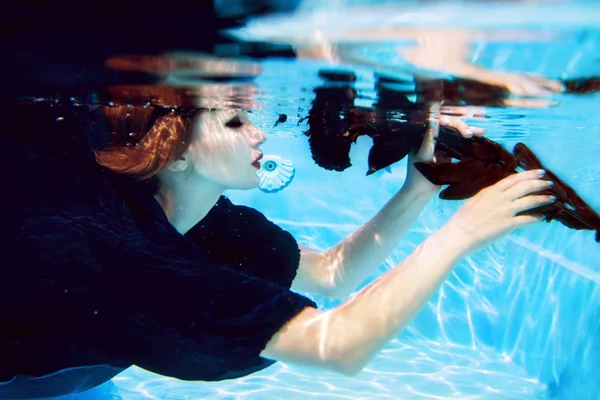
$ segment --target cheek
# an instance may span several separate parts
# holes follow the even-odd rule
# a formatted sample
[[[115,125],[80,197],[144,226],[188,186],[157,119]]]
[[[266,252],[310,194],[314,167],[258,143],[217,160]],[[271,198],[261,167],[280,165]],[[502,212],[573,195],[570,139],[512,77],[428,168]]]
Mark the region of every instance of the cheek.
[[[251,164],[251,153],[249,148],[241,143],[234,143],[230,142],[224,146],[198,146],[195,150],[197,151],[194,158],[194,165],[195,169],[198,174],[214,180],[223,180],[236,179],[245,176]]]

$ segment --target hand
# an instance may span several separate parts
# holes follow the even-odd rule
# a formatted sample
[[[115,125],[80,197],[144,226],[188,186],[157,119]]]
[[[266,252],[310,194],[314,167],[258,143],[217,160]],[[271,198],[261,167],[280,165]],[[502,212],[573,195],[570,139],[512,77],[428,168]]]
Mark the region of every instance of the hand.
[[[472,253],[488,245],[517,228],[538,222],[542,220],[541,216],[523,215],[517,214],[541,206],[551,204],[556,200],[549,195],[535,195],[534,193],[548,190],[553,183],[542,179],[543,175],[538,169],[514,174],[483,190],[466,202],[448,222],[442,229],[448,231],[450,240],[459,240],[464,243],[466,253]]]
[[[440,117],[440,126],[442,126],[453,130],[461,134],[464,138],[469,138],[474,136],[481,137],[485,134],[485,129],[469,125],[462,121],[459,117],[444,115]]]
[[[426,133],[420,148],[416,154],[409,155],[408,160],[408,170],[406,182],[407,184],[424,189],[433,193],[439,191],[439,186],[434,185],[421,174],[414,166],[414,162],[427,162],[436,161],[435,156],[435,142],[439,133],[439,127],[443,126],[454,130],[466,138],[477,136],[481,137],[485,134],[485,130],[481,128],[470,126],[457,117],[447,116],[442,116],[438,119],[431,119],[430,126]]]
[[[487,118],[487,111],[485,107],[473,106],[459,106],[443,105],[439,108],[442,115],[451,116],[461,118],[472,118],[483,119]]]
[[[523,74],[507,72],[494,71],[473,66],[469,68],[465,68],[467,71],[468,78],[487,84],[505,88],[510,93],[514,95],[525,96],[547,96],[555,93],[564,91],[564,85],[559,81],[549,79],[539,75],[523,73]]]

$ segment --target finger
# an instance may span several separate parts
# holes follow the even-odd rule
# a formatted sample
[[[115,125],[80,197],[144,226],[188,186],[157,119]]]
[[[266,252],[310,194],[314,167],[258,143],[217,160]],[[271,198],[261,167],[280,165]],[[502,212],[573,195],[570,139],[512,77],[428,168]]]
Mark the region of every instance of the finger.
[[[472,126],[469,126],[468,128],[475,136],[480,137],[484,136],[486,132],[487,131],[483,128],[476,127]]]
[[[541,170],[530,170],[516,173],[509,176],[501,180],[492,186],[493,188],[502,192],[507,190],[519,182],[523,181],[539,179],[545,175],[545,171]]]
[[[529,108],[536,109],[547,108],[555,106],[559,104],[559,103],[555,101],[551,101],[543,99],[526,99],[510,98],[502,100],[503,104],[508,107]]]
[[[475,136],[482,137],[485,133],[485,129],[477,127],[470,126],[460,119],[455,117],[443,116],[440,121],[440,125],[450,128],[460,133],[463,137],[468,138]]]
[[[546,195],[530,195],[514,201],[513,204],[513,211],[517,214],[535,208],[554,203],[556,199],[554,196]]]
[[[472,119],[476,118],[478,119],[487,118],[486,111],[485,107],[467,106],[453,106],[443,105],[440,110],[442,114],[453,117],[466,118]]]
[[[565,84],[559,81],[551,80],[547,80],[547,82],[543,85],[546,87],[551,90],[555,92],[563,92],[567,89],[566,88]]]
[[[543,215],[521,215],[513,218],[513,222],[514,222],[516,228],[534,224],[537,223],[542,222],[544,218]]]
[[[565,85],[561,82],[556,80],[552,80],[539,75],[527,73],[525,75],[529,78],[536,82],[540,85],[546,87],[546,88],[555,92],[564,92],[566,89]]]
[[[526,78],[524,78],[521,83],[521,87],[524,93],[522,94],[529,96],[547,96],[553,93],[550,90],[534,81]]]
[[[519,96],[529,95],[526,90],[523,86],[521,81],[517,79],[511,79],[513,80],[508,80],[505,84],[506,88],[511,94]]]
[[[514,95],[527,96],[548,96],[554,93],[551,87],[556,87],[549,80],[541,78],[533,79],[532,77],[525,75],[513,74],[504,75],[504,83],[508,91]]]
[[[526,196],[534,193],[544,191],[550,189],[554,184],[550,181],[538,179],[539,180],[532,180],[522,181],[517,183],[510,188],[505,191],[506,196],[512,201]]]
[[[511,83],[510,81],[511,87],[512,85],[511,92],[514,94],[529,96],[546,96],[552,93],[546,86],[537,81],[525,76],[521,76],[517,75]]]

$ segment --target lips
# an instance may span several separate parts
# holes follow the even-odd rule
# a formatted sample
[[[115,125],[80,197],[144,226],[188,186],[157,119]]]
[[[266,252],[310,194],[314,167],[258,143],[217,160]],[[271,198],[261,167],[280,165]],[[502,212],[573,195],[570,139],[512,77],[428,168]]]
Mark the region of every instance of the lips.
[[[263,158],[263,154],[261,152],[259,155],[252,164],[255,168],[260,169],[261,166],[259,161]]]

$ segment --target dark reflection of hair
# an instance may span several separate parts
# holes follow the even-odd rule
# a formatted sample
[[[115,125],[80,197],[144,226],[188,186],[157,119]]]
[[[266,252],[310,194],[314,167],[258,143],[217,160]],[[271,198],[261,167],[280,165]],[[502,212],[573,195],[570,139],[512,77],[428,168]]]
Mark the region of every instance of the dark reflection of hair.
[[[387,88],[383,85],[377,85],[378,99],[373,108],[359,107],[355,106],[356,91],[348,84],[338,84],[338,86],[329,85],[314,89],[315,97],[307,119],[309,127],[307,133],[312,156],[317,165],[329,170],[342,171],[352,166],[349,155],[351,145],[360,135],[369,135],[373,140],[373,145],[369,153],[367,174],[371,174],[392,164],[418,149],[427,127],[428,112],[424,106],[411,102],[404,93]],[[354,82],[356,77],[347,73],[331,71],[320,71],[319,76],[330,81],[341,82]],[[390,83],[390,80],[383,79],[378,83]]]
[[[567,93],[576,93],[580,94],[595,93],[600,90],[600,78],[596,77],[586,78],[566,80],[563,82],[565,85]]]
[[[420,95],[423,101],[429,102],[432,101],[442,102],[448,106],[461,106],[465,105],[484,106],[492,107],[505,106],[505,101],[511,94],[503,87],[466,79],[457,79],[451,81],[443,80],[425,80],[417,81],[416,89]]]
[[[358,79],[353,72],[345,70],[325,69],[321,69],[318,73],[319,77],[329,82],[348,82],[346,83],[354,82]]]
[[[352,139],[349,133],[350,122],[347,117],[352,114],[356,93],[354,89],[348,86],[340,87],[324,87],[315,89],[315,98],[307,118],[309,129],[306,133],[309,138],[309,144],[313,159],[317,165],[328,170],[342,171],[351,166],[349,154]]]
[[[367,174],[371,174],[405,158],[408,154],[417,152],[419,148],[427,129],[428,111],[423,104],[411,102],[405,94],[399,91],[388,88],[383,85],[377,84],[378,99],[374,106],[374,125],[363,128],[364,132],[373,138],[373,145],[369,153]]]
[[[505,101],[511,94],[503,87],[466,79],[440,80],[428,80],[416,79],[412,81],[379,76],[376,84],[377,100],[373,108],[358,107],[353,104],[357,94],[352,85],[356,80],[356,75],[351,72],[342,70],[321,70],[318,75],[328,83],[314,90],[315,96],[308,118],[309,129],[307,133],[313,160],[320,166],[328,170],[343,171],[352,165],[349,155],[351,145],[360,135],[369,135],[373,140],[373,145],[369,153],[367,174],[371,174],[392,164],[417,151],[426,131],[429,117],[427,105],[435,102],[450,106],[459,106],[470,105],[496,107],[505,106]],[[600,79],[595,78],[563,80],[567,93],[595,93],[600,87]],[[412,94],[416,96],[416,101],[410,101],[408,96]],[[442,126],[441,131],[448,130]]]
[[[452,106],[469,105],[489,107],[499,107],[506,106],[505,102],[512,94],[504,87],[480,82],[473,80],[457,78],[451,81],[445,80],[427,80],[417,81],[417,91],[425,101],[443,101],[445,105]],[[565,85],[565,93],[580,94],[596,93],[600,88],[600,78],[593,77],[589,78],[584,78],[565,80],[558,80]]]

